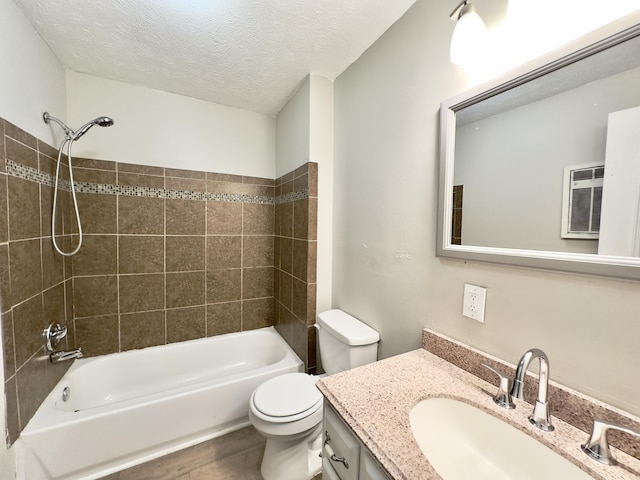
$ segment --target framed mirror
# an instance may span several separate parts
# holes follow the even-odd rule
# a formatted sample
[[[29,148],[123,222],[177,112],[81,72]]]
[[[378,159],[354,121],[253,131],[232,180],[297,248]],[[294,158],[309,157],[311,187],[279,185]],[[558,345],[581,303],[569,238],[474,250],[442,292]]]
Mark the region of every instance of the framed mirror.
[[[437,256],[626,278],[640,279],[640,12],[637,12],[487,83],[442,103],[440,117],[440,164]]]

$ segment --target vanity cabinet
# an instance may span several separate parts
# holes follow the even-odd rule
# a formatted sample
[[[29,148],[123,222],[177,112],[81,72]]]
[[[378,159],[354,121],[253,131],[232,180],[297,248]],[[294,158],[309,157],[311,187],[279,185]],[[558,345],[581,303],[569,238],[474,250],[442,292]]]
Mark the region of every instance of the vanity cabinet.
[[[323,446],[322,450],[323,462],[323,479],[332,480],[391,480],[391,478],[378,463],[372,454],[362,443],[330,405],[325,400],[323,427]]]

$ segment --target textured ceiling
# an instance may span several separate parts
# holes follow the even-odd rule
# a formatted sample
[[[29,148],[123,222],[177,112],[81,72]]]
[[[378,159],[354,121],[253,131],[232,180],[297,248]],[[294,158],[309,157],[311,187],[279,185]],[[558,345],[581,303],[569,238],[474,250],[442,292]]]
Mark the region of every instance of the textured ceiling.
[[[333,80],[352,63],[413,4],[414,0],[82,0],[14,0],[65,67],[75,71],[167,91],[271,115],[276,115],[308,73],[314,73]]]

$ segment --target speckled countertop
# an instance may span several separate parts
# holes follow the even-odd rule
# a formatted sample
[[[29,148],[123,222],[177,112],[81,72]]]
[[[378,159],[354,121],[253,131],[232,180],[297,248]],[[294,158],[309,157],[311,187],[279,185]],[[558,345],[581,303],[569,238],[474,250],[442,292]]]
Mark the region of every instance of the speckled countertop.
[[[640,476],[640,461],[614,448],[610,449],[613,455],[621,464],[616,466],[605,466],[586,457],[580,449],[580,444],[586,441],[587,435],[582,431],[557,418],[552,418],[555,428],[554,432],[543,432],[529,424],[527,418],[531,411],[531,405],[515,399],[517,409],[505,410],[494,404],[492,397],[497,387],[490,384],[423,349],[414,351],[323,378],[317,384],[322,393],[365,445],[396,480],[441,479],[423,454],[411,433],[409,414],[413,406],[425,398],[434,397],[446,397],[458,399],[481,408],[526,432],[571,461],[596,479],[605,480],[638,480]]]

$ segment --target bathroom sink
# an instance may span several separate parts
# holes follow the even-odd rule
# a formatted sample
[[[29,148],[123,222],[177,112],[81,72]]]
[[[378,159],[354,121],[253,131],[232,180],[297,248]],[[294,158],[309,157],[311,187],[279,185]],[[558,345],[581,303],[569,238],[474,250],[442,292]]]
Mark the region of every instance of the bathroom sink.
[[[423,453],[440,476],[445,480],[503,480],[534,480],[556,478],[566,480],[593,480],[590,476],[575,465],[533,438],[503,421],[471,405],[450,398],[431,398],[422,401],[414,406],[410,413],[410,422],[413,434]]]

